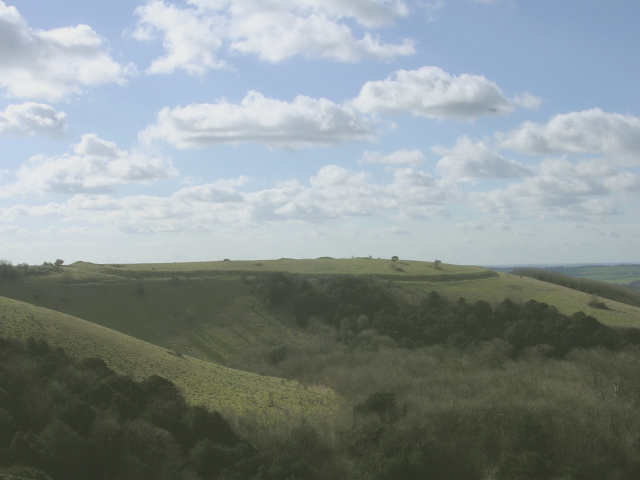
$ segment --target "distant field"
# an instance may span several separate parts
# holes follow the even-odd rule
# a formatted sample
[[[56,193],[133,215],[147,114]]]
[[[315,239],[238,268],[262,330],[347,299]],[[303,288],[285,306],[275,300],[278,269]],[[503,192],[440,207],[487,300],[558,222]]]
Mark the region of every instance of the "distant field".
[[[617,265],[613,266],[589,266],[567,267],[544,267],[544,269],[573,277],[584,278],[615,284],[626,285],[635,282],[640,282],[640,265]]]
[[[330,413],[338,408],[338,400],[330,389],[319,387],[304,387],[297,382],[268,377],[232,369],[186,356],[180,357],[171,351],[74,317],[6,298],[0,297],[0,334],[9,335],[24,339],[32,336],[45,339],[54,345],[63,347],[71,355],[80,357],[97,356],[118,372],[132,375],[135,379],[142,379],[154,374],[162,376],[173,382],[180,388],[191,403],[240,414],[248,413],[257,415],[266,420],[283,415],[303,414],[312,416]]]

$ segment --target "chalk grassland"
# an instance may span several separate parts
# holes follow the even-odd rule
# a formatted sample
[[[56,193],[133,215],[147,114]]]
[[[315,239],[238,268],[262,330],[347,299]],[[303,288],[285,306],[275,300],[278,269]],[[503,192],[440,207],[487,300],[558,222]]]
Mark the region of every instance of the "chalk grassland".
[[[24,339],[29,337],[42,338],[56,346],[60,346],[73,356],[102,358],[108,365],[119,373],[128,374],[137,379],[143,379],[153,374],[161,376],[175,383],[183,392],[189,402],[234,414],[252,414],[265,421],[283,416],[293,416],[301,414],[313,417],[330,414],[338,409],[338,399],[331,390],[321,387],[304,386],[299,383],[235,370],[187,356],[178,356],[173,352],[107,328],[68,315],[7,298],[0,297],[0,334],[13,336]]]
[[[523,276],[523,277],[505,273],[500,273],[498,277],[477,280],[441,283],[419,282],[408,282],[403,285],[406,290],[417,297],[422,293],[434,290],[441,295],[454,300],[460,297],[464,297],[469,301],[484,300],[494,304],[508,297],[516,303],[523,303],[531,299],[555,306],[561,313],[569,315],[581,311],[596,318],[603,323],[610,326],[640,328],[640,308],[609,300],[603,300],[610,310],[597,309],[588,305],[592,295],[575,290]]]

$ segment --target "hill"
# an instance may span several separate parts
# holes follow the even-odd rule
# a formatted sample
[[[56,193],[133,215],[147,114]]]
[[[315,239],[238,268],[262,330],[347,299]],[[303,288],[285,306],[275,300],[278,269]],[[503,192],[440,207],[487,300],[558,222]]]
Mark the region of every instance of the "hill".
[[[264,276],[280,272],[309,277],[340,275],[368,276],[385,283],[394,294],[403,297],[416,298],[433,290],[446,297],[456,299],[461,296],[471,300],[486,300],[495,305],[507,296],[518,303],[533,299],[556,306],[561,313],[569,315],[581,310],[610,326],[640,326],[640,309],[606,300],[610,310],[597,310],[589,306],[589,295],[557,285],[492,271],[482,267],[441,264],[437,269],[435,263],[403,260],[395,261],[365,258],[345,259],[320,258],[308,260],[227,261],[153,264],[122,264],[100,265],[84,262],[77,262],[69,266],[50,268],[40,275],[21,275],[15,279],[0,281],[0,295],[72,315],[150,343],[202,360],[224,364],[241,352],[254,347],[274,348],[283,343],[303,347],[314,340],[307,332],[296,327],[295,322],[278,311],[266,307],[254,285]]]
[[[295,382],[235,370],[174,352],[115,331],[72,316],[22,302],[0,297],[0,333],[24,339],[30,337],[43,338],[53,345],[62,347],[74,357],[100,357],[117,372],[131,375],[136,380],[144,379],[154,374],[161,376],[175,383],[192,404],[205,406],[222,411],[228,411],[239,414],[248,413],[257,415],[263,418],[300,413],[315,415],[333,411],[337,406],[337,399],[329,389],[317,387],[305,387]]]
[[[500,272],[499,276],[475,281],[464,281],[448,283],[411,282],[411,286],[407,285],[406,290],[414,295],[418,295],[423,292],[431,289],[452,300],[461,296],[471,301],[482,300],[495,304],[507,297],[517,303],[523,303],[531,299],[553,305],[563,314],[570,315],[578,311],[582,311],[587,314],[595,317],[604,324],[615,327],[640,327],[640,308],[611,300],[605,300],[608,310],[597,309],[589,305],[591,298],[590,294],[571,289],[563,286],[541,281],[533,278]]]
[[[69,266],[48,269],[44,275],[22,275],[14,279],[0,282],[0,295],[75,316],[157,345],[205,360],[223,363],[240,351],[258,345],[276,345],[282,342],[303,345],[309,338],[304,332],[291,328],[278,313],[265,308],[253,285],[260,276],[281,272],[303,275],[366,275],[389,281],[417,281],[452,282],[468,279],[479,280],[496,276],[495,272],[481,267],[448,265],[436,266],[429,262],[364,259],[323,259],[310,260],[227,261],[159,264],[126,264],[99,265],[86,262],[77,262]]]

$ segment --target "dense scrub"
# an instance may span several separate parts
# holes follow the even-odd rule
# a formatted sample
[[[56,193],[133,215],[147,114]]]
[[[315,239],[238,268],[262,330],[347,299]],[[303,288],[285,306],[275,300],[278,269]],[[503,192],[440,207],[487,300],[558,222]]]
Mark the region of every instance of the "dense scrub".
[[[284,359],[274,366],[266,356],[245,356],[237,366],[266,369],[271,374],[294,377],[307,382],[332,385],[345,400],[345,408],[334,422],[312,425],[293,420],[273,428],[241,418],[235,420],[238,429],[247,435],[260,450],[273,453],[292,452],[292,458],[304,458],[309,478],[392,479],[571,479],[640,479],[640,411],[637,402],[640,397],[640,355],[635,351],[613,352],[602,349],[576,350],[564,359],[548,357],[544,348],[527,348],[515,360],[507,343],[498,339],[461,350],[443,345],[411,349],[382,347],[370,352],[360,347],[346,349],[333,332],[318,333],[317,343],[304,349],[291,348]]]
[[[26,342],[0,337],[0,473],[17,477],[63,479],[178,479],[249,478],[270,479],[289,478],[293,472],[279,465],[274,470],[273,459],[267,459],[234,432],[227,421],[217,412],[200,407],[188,406],[176,386],[161,377],[153,376],[140,383],[114,373],[99,359],[75,360],[44,342],[31,339]]]
[[[611,300],[634,306],[640,307],[640,293],[627,288],[590,279],[571,277],[560,273],[542,269],[530,268],[518,268],[510,272],[516,275],[526,276],[550,283],[563,286]]]

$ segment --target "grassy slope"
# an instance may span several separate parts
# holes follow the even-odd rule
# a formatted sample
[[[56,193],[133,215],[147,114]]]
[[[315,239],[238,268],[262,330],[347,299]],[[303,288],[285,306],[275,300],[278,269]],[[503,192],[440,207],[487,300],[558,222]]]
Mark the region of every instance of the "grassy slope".
[[[107,364],[118,372],[132,375],[135,379],[142,379],[154,374],[167,378],[181,388],[190,402],[220,410],[238,413],[253,413],[263,418],[300,413],[311,415],[331,412],[337,408],[337,399],[331,390],[319,387],[304,388],[299,383],[235,370],[187,356],[179,357],[162,348],[117,332],[68,315],[6,298],[0,297],[0,333],[21,338],[32,336],[45,339],[54,345],[62,347],[72,355],[81,357],[96,356],[104,359]]]
[[[597,318],[603,323],[612,326],[631,326],[640,328],[640,308],[608,300],[603,300],[610,310],[602,310],[587,306],[591,296],[585,293],[527,277],[521,277],[505,273],[500,273],[499,277],[478,280],[442,283],[412,282],[406,285],[414,294],[434,290],[444,296],[453,299],[463,296],[469,301],[484,300],[494,304],[508,297],[515,302],[520,303],[532,299],[555,306],[562,313],[569,315],[578,311],[582,311]]]
[[[337,274],[375,275],[379,277],[399,279],[415,277],[444,279],[467,275],[483,275],[493,273],[481,267],[443,265],[438,269],[426,262],[365,259],[333,259],[299,260],[283,260],[114,265],[99,265],[83,262],[53,270],[49,275],[20,277],[17,281],[0,282],[0,295],[73,315],[151,343],[205,360],[223,363],[236,353],[250,346],[282,343],[294,344],[306,341],[305,334],[288,327],[271,312],[261,307],[260,301],[243,280],[264,272],[284,272],[314,275]],[[144,295],[136,295],[137,283],[143,284]]]
[[[177,284],[169,275],[146,276],[143,281],[144,295],[136,295],[137,279],[126,274],[113,275],[107,269],[79,267],[68,267],[61,272],[43,276],[22,278],[17,281],[0,283],[0,295],[31,303],[78,317],[158,345],[206,360],[221,362],[239,350],[260,342],[279,339],[294,340],[293,333],[261,308],[259,302],[249,291],[235,272],[220,274],[216,273],[187,280],[185,275],[180,275]]]

